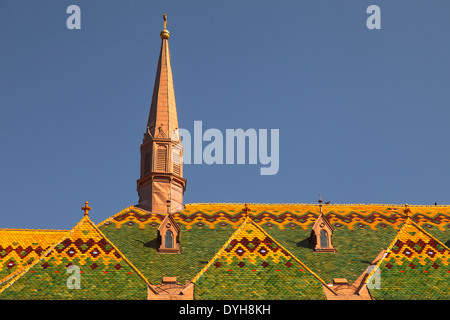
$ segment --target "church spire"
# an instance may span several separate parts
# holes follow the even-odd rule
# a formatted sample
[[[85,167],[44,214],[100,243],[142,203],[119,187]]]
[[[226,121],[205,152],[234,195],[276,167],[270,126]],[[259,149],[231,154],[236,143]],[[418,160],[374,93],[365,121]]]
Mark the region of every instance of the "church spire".
[[[139,207],[152,212],[165,213],[168,205],[174,211],[180,210],[183,205],[183,196],[187,182],[183,177],[183,164],[182,160],[183,150],[178,132],[178,122],[168,40],[171,34],[167,29],[167,16],[163,14],[164,22],[164,29],[160,32],[161,46],[147,127],[141,147],[141,168],[140,178],[137,182],[137,189],[139,196]]]
[[[164,20],[164,29],[161,31],[160,36],[162,40],[154,87],[150,111],[147,125],[149,134],[153,137],[164,136],[171,138],[174,133],[178,128],[178,122],[172,73],[168,40],[170,37],[170,33],[167,29],[167,16],[163,14]]]

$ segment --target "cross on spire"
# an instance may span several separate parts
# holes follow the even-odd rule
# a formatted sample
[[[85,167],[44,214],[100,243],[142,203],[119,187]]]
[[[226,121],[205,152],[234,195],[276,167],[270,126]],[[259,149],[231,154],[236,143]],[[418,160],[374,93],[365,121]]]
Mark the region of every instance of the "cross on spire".
[[[93,209],[92,208],[88,206],[88,202],[86,200],[85,205],[85,206],[81,208],[81,209],[85,211],[84,216],[88,216],[89,215],[89,211]]]
[[[166,30],[167,26],[167,15],[165,14],[163,14],[164,24],[164,30]]]
[[[167,29],[167,15],[165,14],[163,14],[164,24],[164,29],[161,31],[160,36],[162,40],[166,39],[166,40],[170,38],[170,33]]]

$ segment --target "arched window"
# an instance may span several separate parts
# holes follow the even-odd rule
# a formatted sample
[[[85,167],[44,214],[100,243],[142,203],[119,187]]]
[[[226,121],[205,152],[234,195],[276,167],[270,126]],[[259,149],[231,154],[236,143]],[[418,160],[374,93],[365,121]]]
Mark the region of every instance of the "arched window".
[[[320,232],[320,247],[323,248],[327,248],[329,247],[328,240],[328,234],[326,230],[324,229],[323,228]]]
[[[171,230],[167,230],[165,236],[165,248],[173,248],[173,232]]]

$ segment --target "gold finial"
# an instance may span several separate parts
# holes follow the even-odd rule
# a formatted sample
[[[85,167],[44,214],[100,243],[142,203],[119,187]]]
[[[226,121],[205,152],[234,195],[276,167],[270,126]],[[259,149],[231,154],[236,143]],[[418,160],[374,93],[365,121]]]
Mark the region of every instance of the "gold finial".
[[[88,202],[86,200],[85,205],[85,206],[81,208],[81,209],[85,211],[84,216],[88,216],[89,214],[89,212],[92,208],[88,206]]]
[[[161,39],[169,39],[170,35],[170,32],[166,29],[167,27],[167,15],[165,14],[163,14],[164,23],[164,27],[163,31],[161,31],[160,35]]]

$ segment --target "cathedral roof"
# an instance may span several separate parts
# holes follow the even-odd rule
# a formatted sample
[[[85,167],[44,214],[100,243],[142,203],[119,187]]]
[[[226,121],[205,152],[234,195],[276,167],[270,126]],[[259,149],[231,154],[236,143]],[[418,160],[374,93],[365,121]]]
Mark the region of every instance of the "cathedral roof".
[[[146,299],[147,281],[144,277],[120,251],[113,243],[109,241],[90,219],[86,214],[81,221],[71,230],[67,232],[52,246],[26,267],[18,270],[1,285],[0,293],[1,299],[133,299]],[[71,265],[80,269],[80,289],[69,289],[68,284],[68,270]],[[48,238],[44,242],[50,243]]]
[[[378,255],[380,251],[388,247],[406,221],[403,205],[361,204],[353,204],[323,205],[323,213],[335,230],[333,238],[337,253],[314,253],[307,243],[312,227],[319,215],[319,206],[315,204],[249,204],[249,216],[253,224],[257,225],[273,239],[300,260],[326,283],[331,283],[333,278],[345,278],[352,282],[358,278]],[[246,217],[243,204],[233,203],[204,203],[200,204],[186,204],[183,210],[172,215],[180,228],[180,240],[182,247],[182,254],[176,255],[157,254],[156,241],[157,230],[165,215],[150,213],[136,207],[128,207],[97,225],[130,259],[152,284],[159,284],[163,276],[176,276],[181,283],[189,282],[205,267],[242,224]],[[450,241],[450,206],[409,206],[412,212],[410,216],[413,221],[442,242]]]
[[[310,270],[307,266],[288,251],[248,217],[202,270],[192,280],[195,284],[195,299],[218,299],[222,300],[239,299],[249,300],[254,299],[326,299],[324,289],[330,291],[323,280]]]
[[[278,248],[278,261],[269,255],[275,279],[282,272],[293,272],[285,265],[289,261],[306,271],[317,291],[308,286],[311,297],[319,298],[323,293],[323,283],[331,283],[333,278],[345,278],[352,282],[358,278],[382,250],[388,248],[388,254],[379,264],[382,271],[382,282],[391,289],[383,291],[371,290],[371,295],[376,299],[390,299],[414,297],[414,290],[409,289],[409,294],[395,288],[395,279],[399,276],[410,277],[417,282],[413,288],[428,288],[421,283],[429,283],[432,289],[440,278],[440,287],[429,297],[442,297],[448,288],[441,283],[448,278],[448,244],[450,240],[450,206],[410,206],[409,218],[405,214],[403,205],[359,204],[322,205],[323,213],[334,229],[333,240],[337,253],[316,253],[309,247],[308,240],[313,225],[319,216],[319,206],[315,204],[250,204],[246,213],[242,203],[203,203],[199,204],[186,204],[182,211],[174,213],[173,217],[180,228],[180,241],[183,254],[161,254],[157,252],[157,229],[166,215],[152,213],[133,206],[126,208],[95,226],[87,215],[71,230],[44,230],[0,229],[0,277],[0,298],[79,298],[80,290],[71,290],[70,297],[57,292],[57,286],[65,285],[67,265],[74,264],[80,266],[82,273],[82,285],[98,287],[95,291],[96,298],[146,298],[146,283],[159,284],[163,277],[177,277],[179,283],[187,283],[194,280],[201,288],[208,288],[213,281],[234,282],[241,278],[233,275],[250,270],[252,276],[257,274],[253,269],[261,271],[268,270],[261,265],[265,257],[246,253],[243,267],[236,250],[228,252],[224,249],[235,240],[242,241],[244,232],[253,230],[259,245],[269,242]],[[218,298],[221,294],[211,289],[196,290],[197,299],[210,298],[216,293]],[[300,288],[290,284],[285,294],[297,292]],[[212,261],[219,262],[227,268],[214,267]],[[433,250],[435,258],[428,256],[427,249]],[[252,260],[261,262],[257,267],[252,267]],[[426,243],[423,249],[414,247]],[[405,249],[413,254],[410,258]],[[210,278],[216,272],[218,277]],[[14,265],[7,264],[14,260]]]
[[[426,299],[450,299],[450,249],[443,243],[431,235],[409,218],[387,249],[385,254],[372,271],[366,281],[367,283],[371,279],[374,274],[379,276],[382,284],[378,287],[369,288],[370,293],[374,299],[417,299],[421,300]]]
[[[13,274],[22,268],[27,266],[39,257],[60,240],[63,235],[68,232],[64,230],[13,229],[0,229],[0,285]]]

